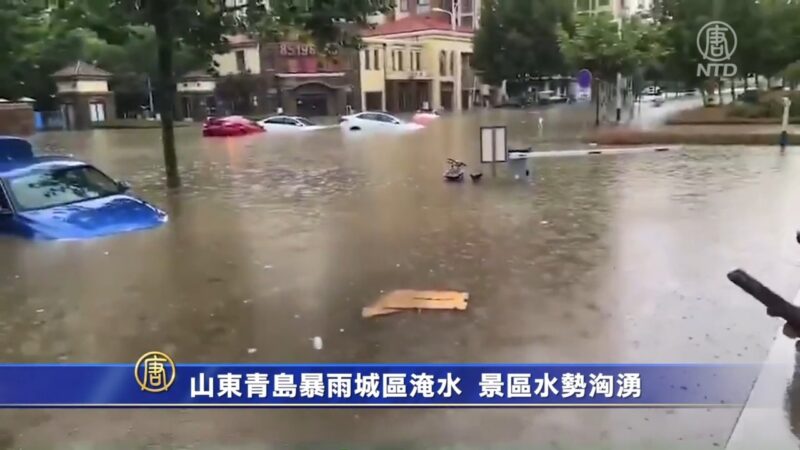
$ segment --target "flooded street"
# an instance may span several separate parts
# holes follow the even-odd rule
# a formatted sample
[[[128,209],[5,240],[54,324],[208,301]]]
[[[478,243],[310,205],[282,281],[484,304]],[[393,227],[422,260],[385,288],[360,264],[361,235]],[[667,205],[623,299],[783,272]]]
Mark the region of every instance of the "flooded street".
[[[777,148],[699,148],[679,152],[531,159],[532,182],[513,181],[502,168],[494,178],[487,167],[481,183],[446,184],[441,180],[446,157],[459,158],[477,171],[479,125],[508,125],[510,147],[534,145],[545,137],[577,135],[588,128],[582,115],[549,110],[544,137],[537,135],[536,112],[496,111],[444,118],[418,133],[401,135],[344,135],[338,128],[297,136],[261,135],[238,138],[201,138],[198,126],[176,129],[183,188],[171,194],[164,190],[160,130],[126,130],[39,134],[36,145],[89,160],[113,177],[130,181],[136,193],[170,213],[170,223],[154,231],[81,242],[35,242],[1,239],[0,350],[7,362],[133,362],[146,351],[163,350],[179,362],[763,362],[779,325],[724,277],[739,265],[789,299],[800,289],[800,252],[793,235],[800,226],[800,152],[779,153]],[[464,448],[723,448],[739,416],[739,409],[651,410],[340,410],[90,411],[0,411],[0,448],[375,448],[422,449],[460,444]],[[470,292],[470,308],[464,312],[423,312],[362,320],[361,308],[391,289],[452,289]],[[311,339],[321,336],[325,348],[315,351]]]

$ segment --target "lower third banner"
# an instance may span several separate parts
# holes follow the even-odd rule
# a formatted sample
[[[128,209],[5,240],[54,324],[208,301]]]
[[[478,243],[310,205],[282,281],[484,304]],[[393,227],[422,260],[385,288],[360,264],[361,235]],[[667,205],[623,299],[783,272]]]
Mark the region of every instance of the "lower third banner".
[[[760,367],[753,365],[638,365],[434,364],[176,364],[165,354],[151,351],[134,364],[0,364],[0,408],[120,407],[175,408],[212,407],[671,407],[721,407],[743,405]]]

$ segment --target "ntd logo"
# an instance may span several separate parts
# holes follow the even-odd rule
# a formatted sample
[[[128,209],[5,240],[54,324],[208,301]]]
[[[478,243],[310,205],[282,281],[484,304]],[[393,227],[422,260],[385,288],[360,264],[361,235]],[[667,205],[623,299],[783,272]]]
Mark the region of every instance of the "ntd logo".
[[[737,65],[729,62],[736,49],[738,43],[737,36],[733,28],[727,23],[720,21],[712,21],[705,24],[698,33],[697,38],[697,47],[707,64],[699,63],[697,67],[697,76],[732,77],[736,75],[737,71]]]

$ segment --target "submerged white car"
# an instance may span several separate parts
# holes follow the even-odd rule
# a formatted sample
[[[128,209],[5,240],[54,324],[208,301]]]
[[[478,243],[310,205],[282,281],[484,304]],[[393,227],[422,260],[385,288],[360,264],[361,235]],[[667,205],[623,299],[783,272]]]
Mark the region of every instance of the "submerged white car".
[[[353,115],[343,116],[340,120],[340,126],[343,130],[354,131],[368,130],[405,131],[421,130],[425,126],[415,123],[406,122],[391,115],[379,112],[363,112]]]
[[[269,132],[306,132],[329,128],[328,126],[318,125],[305,118],[296,116],[274,116],[260,120],[258,123],[263,129]]]

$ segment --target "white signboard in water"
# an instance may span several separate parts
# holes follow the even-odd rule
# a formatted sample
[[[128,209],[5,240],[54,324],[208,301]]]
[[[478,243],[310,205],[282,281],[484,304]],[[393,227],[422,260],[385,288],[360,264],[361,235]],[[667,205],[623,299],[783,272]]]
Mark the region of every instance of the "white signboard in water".
[[[507,135],[505,127],[481,127],[481,162],[485,163],[506,162],[508,159],[507,144]]]

